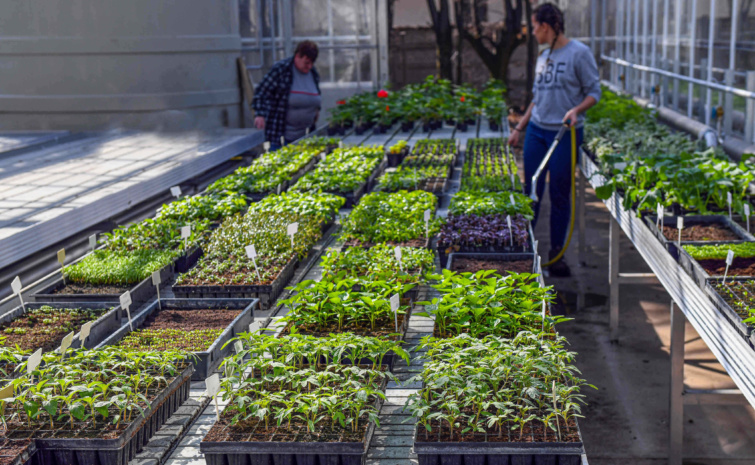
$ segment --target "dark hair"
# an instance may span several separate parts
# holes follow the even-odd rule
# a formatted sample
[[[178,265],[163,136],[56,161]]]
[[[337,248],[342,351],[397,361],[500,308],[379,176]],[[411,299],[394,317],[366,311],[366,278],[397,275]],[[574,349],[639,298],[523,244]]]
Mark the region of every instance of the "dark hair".
[[[548,24],[554,30],[555,34],[548,56],[549,59],[559,35],[564,33],[564,18],[563,13],[556,5],[549,3],[545,3],[535,8],[533,15],[536,22],[543,24]]]
[[[295,51],[295,55],[305,56],[313,62],[315,62],[318,56],[318,47],[316,43],[312,41],[308,40],[304,40],[298,44]]]

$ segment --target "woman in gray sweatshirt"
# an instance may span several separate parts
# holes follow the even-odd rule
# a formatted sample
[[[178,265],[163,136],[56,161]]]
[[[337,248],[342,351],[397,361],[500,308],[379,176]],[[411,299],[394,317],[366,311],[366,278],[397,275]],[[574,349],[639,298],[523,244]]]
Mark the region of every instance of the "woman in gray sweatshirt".
[[[544,51],[537,60],[532,102],[523,118],[512,132],[509,143],[515,146],[520,140],[520,133],[527,128],[524,144],[525,188],[529,193],[531,180],[561,126],[568,121],[571,126],[576,126],[577,146],[582,143],[583,135],[584,112],[597,103],[601,96],[600,81],[596,63],[589,48],[580,42],[568,39],[564,34],[563,13],[554,5],[546,3],[536,7],[532,18],[534,35],[540,44],[550,44],[550,48]],[[571,208],[570,197],[572,179],[571,164],[571,133],[567,132],[554,152],[546,169],[550,174],[549,190],[551,203],[550,227],[551,243],[549,258],[553,259],[563,248],[570,221]],[[570,276],[570,270],[563,259],[550,266],[551,276]],[[537,194],[540,199],[544,192],[546,175],[544,171],[538,180]],[[537,220],[539,211],[539,201],[534,207],[533,227]]]

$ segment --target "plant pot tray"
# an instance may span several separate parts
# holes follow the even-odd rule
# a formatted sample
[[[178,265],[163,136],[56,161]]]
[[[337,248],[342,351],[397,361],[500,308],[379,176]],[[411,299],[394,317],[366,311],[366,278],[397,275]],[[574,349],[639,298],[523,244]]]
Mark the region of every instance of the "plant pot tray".
[[[122,326],[122,319],[127,317],[126,312],[122,310],[119,304],[112,302],[105,302],[88,301],[84,302],[33,302],[24,304],[26,309],[37,309],[43,306],[49,306],[55,308],[79,308],[102,309],[110,308],[111,309],[97,319],[93,321],[89,335],[86,340],[85,347],[92,348],[104,341],[108,336]],[[25,313],[24,308],[20,305],[0,317],[0,324],[8,323],[12,321]],[[81,347],[81,342],[79,339],[79,332],[76,332],[71,345],[72,349]]]
[[[17,454],[7,465],[34,465],[35,463],[36,446],[33,440],[13,440],[3,439],[0,443],[0,463],[5,463],[13,454]],[[19,453],[5,449],[9,444],[7,443],[24,443],[28,442],[25,448]]]
[[[454,259],[460,258],[482,260],[501,262],[506,262],[526,260],[532,260],[532,269],[531,273],[535,274],[540,272],[536,268],[536,255],[533,253],[467,253],[453,252],[449,254],[445,268],[451,270],[453,265]]]
[[[254,298],[259,299],[260,309],[268,309],[275,301],[285,288],[289,281],[293,278],[298,261],[295,256],[283,268],[271,284],[263,285],[235,285],[213,286],[199,286],[187,285],[179,286],[173,285],[172,288],[173,293],[176,298],[199,299],[247,299]]]
[[[297,181],[314,167],[317,161],[317,157],[313,157],[309,162],[295,173],[290,180],[287,180],[280,183],[279,188],[270,191],[249,193],[244,194],[248,201],[253,202],[257,202],[272,194],[279,194],[285,191],[294,185]]]
[[[34,439],[38,450],[36,458],[37,463],[45,465],[125,465],[138,454],[157,431],[181,405],[189,397],[190,381],[193,367],[189,364],[151,403],[146,412],[146,416],[131,423],[117,439]]]
[[[226,343],[239,334],[248,331],[248,327],[254,320],[254,310],[258,303],[258,299],[160,299],[161,309],[179,309],[183,310],[200,309],[242,309],[241,313],[225,328],[221,335],[210,344],[207,350],[193,353],[196,358],[188,358],[187,362],[194,364],[194,372],[191,380],[200,381],[210,376],[232,349],[231,345],[224,347]],[[156,301],[149,304],[146,309],[131,319],[135,330],[142,326],[149,316],[159,309],[158,302]],[[110,345],[114,345],[131,332],[130,326],[126,324],[103,341],[97,348],[100,349]]]
[[[721,244],[745,241],[755,241],[755,236],[749,233],[737,223],[731,220],[727,216],[717,215],[690,215],[684,217],[685,228],[693,225],[710,224],[715,224],[723,226],[729,229],[737,235],[740,239],[733,241],[681,241],[681,245],[703,245],[715,243]],[[651,231],[677,261],[679,260],[679,254],[676,240],[671,241],[667,239],[656,225],[657,215],[646,215],[644,218],[646,224]],[[668,225],[676,228],[677,220],[677,216],[666,216],[664,219],[664,225]]]
[[[716,275],[712,276],[693,258],[683,249],[683,248],[679,250],[678,262],[681,266],[695,281],[701,289],[705,289],[707,280],[710,278],[723,278],[723,275]],[[737,242],[705,242],[704,245],[732,244]],[[748,276],[738,276],[729,274],[728,278],[737,277],[750,277]]]
[[[755,349],[755,327],[749,325],[744,322],[742,316],[739,315],[716,289],[715,286],[724,280],[721,278],[709,278],[706,283],[705,290],[717,310],[724,315],[726,319],[737,331],[745,340],[751,348]],[[750,281],[753,279],[745,278],[727,278],[726,283]]]

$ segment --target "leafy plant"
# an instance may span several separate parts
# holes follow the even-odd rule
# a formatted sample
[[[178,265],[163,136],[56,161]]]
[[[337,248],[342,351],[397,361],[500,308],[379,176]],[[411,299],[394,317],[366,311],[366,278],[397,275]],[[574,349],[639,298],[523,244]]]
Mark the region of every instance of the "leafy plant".
[[[735,257],[742,258],[748,258],[755,257],[755,242],[745,242],[741,243],[724,244],[706,245],[682,245],[683,249],[695,260],[704,260],[711,259],[726,260],[729,249],[734,252]]]
[[[526,218],[531,220],[534,216],[531,205],[532,201],[528,196],[515,192],[493,192],[461,191],[452,197],[449,207],[449,215],[494,215],[498,214],[511,215],[521,215]],[[513,197],[513,204],[511,200]]]
[[[509,229],[505,214],[481,216],[475,215],[458,215],[450,216],[441,227],[437,237],[438,249],[446,248],[448,253],[452,252],[453,248],[493,246],[500,247],[510,246],[513,232],[513,245],[527,247],[529,240],[528,222],[523,215],[516,215],[511,218],[511,229]]]
[[[434,270],[435,255],[433,251],[425,248],[401,247],[402,256],[400,265],[396,257],[394,247],[383,244],[378,244],[370,248],[352,247],[339,251],[330,249],[323,258],[321,264],[324,275],[347,272],[347,276],[371,276],[389,281],[396,280],[402,283],[419,283],[427,272]]]
[[[449,172],[448,167],[442,166],[429,166],[417,168],[409,168],[400,166],[393,171],[388,171],[379,178],[377,189],[381,191],[394,192],[400,190],[424,190],[432,192],[438,189],[435,183],[441,183],[448,178]]]
[[[364,184],[385,155],[383,146],[372,146],[368,147],[352,147],[334,150],[325,160],[319,163],[316,169],[306,174],[292,187],[292,191],[305,192],[321,192],[344,193],[353,191]]]
[[[503,140],[499,138],[490,139],[472,139],[468,141],[464,166],[462,172],[461,191],[473,191],[496,192],[521,190],[521,183],[517,173],[516,163],[513,157],[508,157],[508,164]]]
[[[96,250],[79,261],[64,268],[63,273],[67,282],[96,285],[129,285],[137,283],[149,277],[153,272],[171,264],[177,255],[176,251],[168,250],[145,249],[129,251],[115,251],[104,249]]]
[[[326,223],[335,217],[339,209],[346,202],[343,197],[331,194],[319,193],[285,192],[279,195],[272,194],[267,196],[259,202],[252,204],[249,209],[249,212],[260,212],[291,213],[302,216],[306,216],[315,218],[322,223]]]

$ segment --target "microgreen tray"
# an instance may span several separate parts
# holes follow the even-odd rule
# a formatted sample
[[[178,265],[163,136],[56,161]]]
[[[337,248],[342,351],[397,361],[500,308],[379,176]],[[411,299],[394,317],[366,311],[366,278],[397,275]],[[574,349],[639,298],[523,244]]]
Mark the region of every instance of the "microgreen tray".
[[[175,297],[180,298],[203,299],[246,299],[255,298],[260,300],[260,309],[268,309],[275,301],[282,292],[294,275],[298,260],[294,257],[286,265],[271,284],[265,285],[238,285],[216,286],[179,286],[173,285],[172,290]]]
[[[414,443],[414,451],[418,456],[419,465],[475,465],[479,464],[512,465],[580,465],[581,457],[585,452],[580,432],[578,430],[580,441],[576,442],[451,442],[423,442],[417,439],[421,437],[419,425],[415,428]]]
[[[119,304],[112,302],[105,302],[88,301],[84,302],[35,302],[25,303],[24,308],[20,305],[0,317],[0,325],[9,323],[20,316],[24,314],[30,309],[37,309],[44,306],[56,308],[70,308],[111,309],[92,322],[90,333],[86,340],[85,345],[86,348],[91,348],[97,345],[108,337],[112,333],[122,326],[122,318],[126,318],[126,312],[122,310]],[[81,347],[81,342],[79,339],[79,332],[76,332],[71,345],[72,349]]]
[[[706,287],[706,283],[709,278],[723,278],[723,275],[711,275],[686,251],[683,248],[679,250],[678,261],[681,266],[695,281],[702,290]],[[730,242],[705,242],[704,245],[714,245],[738,244],[748,241],[741,241],[737,242],[734,241]],[[729,274],[728,277],[740,277],[739,275]],[[725,259],[720,259],[721,263],[725,263]],[[735,255],[735,261],[738,259]],[[740,276],[743,277],[750,277],[748,276]]]
[[[290,180],[283,181],[279,186],[279,189],[272,191],[257,193],[248,193],[244,195],[250,202],[257,202],[273,193],[279,194],[295,184],[301,177],[312,169],[320,158],[315,157],[308,162],[305,166],[301,168],[294,174]]]
[[[238,309],[243,310],[208,347],[205,351],[193,352],[195,358],[190,357],[187,361],[194,365],[194,372],[191,380],[206,380],[232,350],[232,345],[223,346],[239,333],[248,331],[249,326],[254,320],[254,310],[258,304],[258,299],[160,299],[159,305],[157,301],[151,303],[141,312],[133,317],[132,322],[135,330],[141,328],[149,316],[161,309],[176,309],[181,310],[202,309]],[[105,339],[97,348],[102,348],[109,345],[115,345],[132,331],[127,322],[125,325]]]
[[[191,375],[194,367],[189,365],[181,372],[158,394],[145,411],[146,416],[131,423],[119,437],[112,439],[35,439],[38,451],[35,459],[39,465],[126,465],[141,451],[151,438],[189,396]]]
[[[710,298],[717,310],[723,314],[727,320],[747,342],[751,348],[755,349],[755,328],[751,325],[744,323],[744,319],[727,301],[719,292],[716,287],[723,282],[723,278],[711,278],[706,281],[705,291]],[[726,285],[751,281],[753,279],[743,278],[726,278]]]
[[[713,224],[719,225],[728,228],[740,239],[731,241],[688,241],[682,240],[680,245],[700,245],[709,244],[714,242],[719,244],[732,243],[743,241],[755,241],[755,236],[749,233],[737,223],[722,215],[690,215],[684,217],[684,228],[696,225]],[[645,215],[644,219],[647,226],[675,259],[679,261],[679,254],[676,240],[668,240],[663,234],[662,230],[656,226],[657,215]],[[677,224],[677,216],[663,216],[664,225],[676,228]]]

